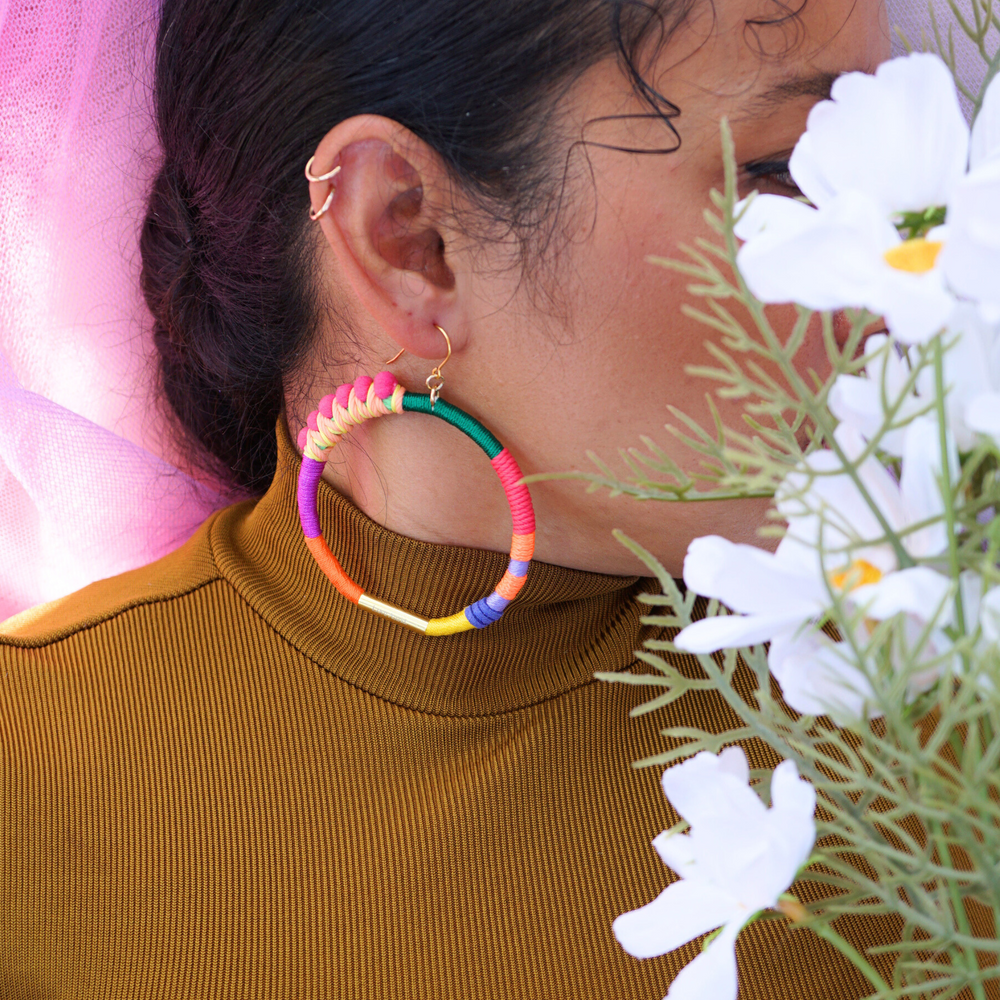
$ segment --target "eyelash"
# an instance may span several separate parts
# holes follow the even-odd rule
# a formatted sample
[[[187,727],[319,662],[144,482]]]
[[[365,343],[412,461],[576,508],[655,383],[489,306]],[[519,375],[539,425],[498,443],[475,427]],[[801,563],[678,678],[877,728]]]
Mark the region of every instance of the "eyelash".
[[[789,159],[780,159],[778,160],[767,160],[745,165],[744,170],[753,181],[765,178],[771,179],[773,183],[797,191],[798,188],[789,172]]]

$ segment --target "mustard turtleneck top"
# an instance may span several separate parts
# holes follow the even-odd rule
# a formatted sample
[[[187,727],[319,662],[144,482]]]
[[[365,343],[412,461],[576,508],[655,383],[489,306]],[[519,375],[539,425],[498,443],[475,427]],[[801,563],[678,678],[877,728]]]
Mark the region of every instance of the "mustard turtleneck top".
[[[614,916],[650,901],[672,877],[649,843],[675,820],[658,786],[660,768],[633,769],[630,762],[666,749],[658,729],[667,724],[720,726],[723,709],[710,697],[688,697],[665,713],[629,718],[646,691],[595,681],[594,671],[627,671],[648,632],[635,594],[652,583],[534,564],[523,592],[498,625],[450,637],[428,638],[350,604],[332,589],[304,545],[295,499],[298,456],[281,420],[278,469],[267,496],[221,510],[168,557],[15,617],[0,627],[0,996],[5,1000],[294,998],[300,1000],[659,999],[678,969],[697,953],[697,941],[665,958],[639,961],[624,953],[611,933]],[[490,591],[508,561],[502,554],[422,543],[390,533],[321,482],[318,511],[331,549],[362,588],[425,617],[448,615]],[[741,998],[763,1000],[862,997],[866,984],[824,943],[779,921],[759,921],[739,938]],[[851,933],[862,946],[881,936],[873,923]],[[760,748],[749,747],[753,765],[773,765]]]

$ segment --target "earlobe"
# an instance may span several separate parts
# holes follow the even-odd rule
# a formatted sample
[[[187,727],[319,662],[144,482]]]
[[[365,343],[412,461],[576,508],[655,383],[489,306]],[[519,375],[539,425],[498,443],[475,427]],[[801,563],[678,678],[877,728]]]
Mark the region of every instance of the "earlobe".
[[[457,281],[448,260],[448,244],[452,234],[442,221],[446,216],[441,201],[449,189],[440,159],[425,145],[396,123],[374,116],[363,116],[337,125],[319,144],[312,169],[313,178],[340,168],[332,181],[336,188],[330,191],[324,183],[310,183],[313,214],[318,214],[329,194],[333,195],[327,212],[317,222],[335,256],[341,272],[362,306],[396,343],[415,356],[433,358],[440,355],[441,341],[433,323],[456,327],[458,302]]]

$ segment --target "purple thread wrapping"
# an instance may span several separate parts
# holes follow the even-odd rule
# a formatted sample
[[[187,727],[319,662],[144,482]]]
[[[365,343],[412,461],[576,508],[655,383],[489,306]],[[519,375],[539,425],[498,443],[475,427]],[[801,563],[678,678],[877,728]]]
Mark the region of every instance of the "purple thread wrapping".
[[[498,593],[494,591],[485,600],[486,604],[495,611],[502,613],[511,602],[510,600],[502,596]]]
[[[511,560],[508,567],[508,571],[512,576],[519,577],[525,577],[531,562]]]
[[[499,620],[502,615],[503,611],[498,611],[489,606],[487,597],[473,604],[467,607],[464,612],[467,619],[477,628],[483,628]]]
[[[313,538],[320,537],[322,533],[320,527],[316,505],[316,500],[319,481],[322,475],[325,463],[304,456],[300,470],[298,481],[297,495],[300,520],[306,538]]]

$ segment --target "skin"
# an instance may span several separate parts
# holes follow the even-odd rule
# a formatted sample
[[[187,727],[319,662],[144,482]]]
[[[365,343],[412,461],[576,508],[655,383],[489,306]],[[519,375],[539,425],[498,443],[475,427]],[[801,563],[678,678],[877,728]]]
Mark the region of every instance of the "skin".
[[[359,375],[376,373],[402,348],[407,352],[391,369],[407,388],[422,391],[431,367],[446,354],[438,323],[450,334],[453,354],[445,369],[444,397],[474,415],[511,450],[525,473],[591,470],[587,449],[609,460],[648,433],[685,468],[696,469],[698,459],[662,430],[669,403],[706,422],[704,395],[713,386],[685,375],[685,366],[708,363],[708,328],[682,315],[686,280],[646,261],[647,255],[678,256],[677,246],[709,234],[702,217],[710,189],[724,183],[718,120],[730,117],[740,165],[787,157],[804,128],[809,110],[841,71],[872,70],[889,56],[889,31],[881,0],[825,0],[806,3],[795,27],[797,45],[777,28],[760,36],[766,53],[744,27],[747,18],[775,15],[771,0],[718,0],[701,4],[658,55],[648,76],[680,109],[681,150],[667,155],[641,155],[590,146],[572,153],[556,252],[523,274],[511,240],[475,238],[474,208],[432,149],[394,122],[373,116],[354,117],[333,127],[316,148],[315,174],[341,165],[331,208],[316,225],[322,295],[349,323],[350,343],[337,322],[325,329],[303,376],[287,387],[286,414],[295,432],[321,396]],[[352,433],[323,473],[330,484],[391,530],[425,541],[504,551],[509,548],[510,520],[502,490],[478,447],[435,417],[414,415],[370,422]],[[697,535],[714,534],[756,544],[767,506],[760,500],[664,505],[587,492],[581,482],[553,481],[531,486],[538,524],[536,559],[565,566],[611,574],[635,574],[642,567],[610,534],[619,527],[653,551],[673,574],[680,575],[687,546]],[[648,113],[613,57],[594,65],[573,85],[561,109],[568,136],[605,144],[654,150],[673,144],[665,123],[648,117],[591,124],[597,118]],[[779,177],[754,179],[741,168],[742,188],[794,195]],[[803,367],[825,367],[817,337],[802,353]],[[313,208],[321,207],[330,187],[324,182],[309,185]],[[740,404],[719,401],[726,421],[738,425]],[[777,310],[774,322],[789,326],[788,310]]]

